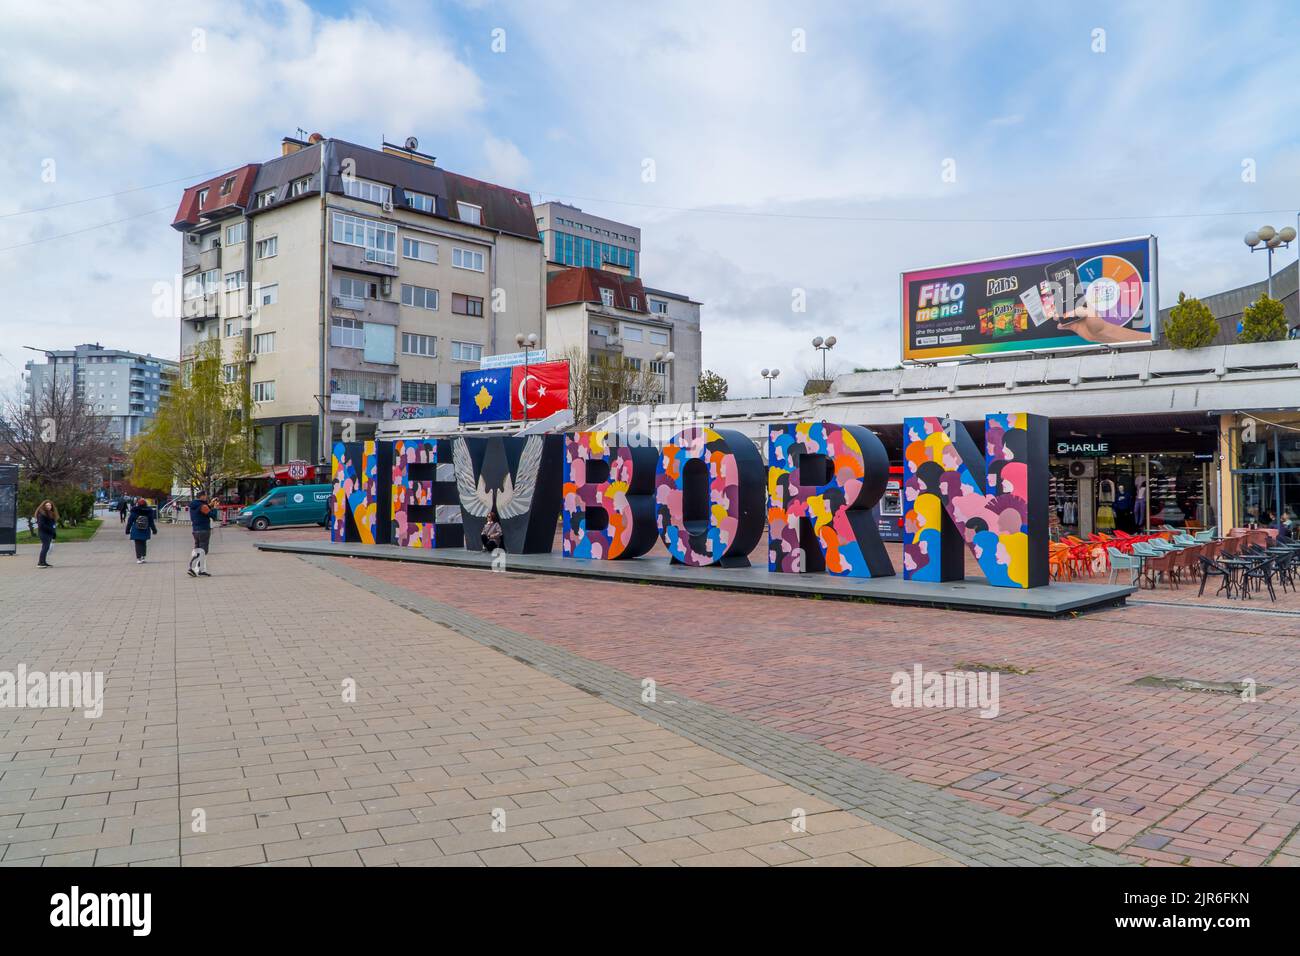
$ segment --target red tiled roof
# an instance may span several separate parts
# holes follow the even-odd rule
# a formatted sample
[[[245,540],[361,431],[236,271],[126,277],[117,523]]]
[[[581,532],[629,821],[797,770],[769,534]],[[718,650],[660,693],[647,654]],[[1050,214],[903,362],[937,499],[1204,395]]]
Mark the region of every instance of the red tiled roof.
[[[600,289],[605,288],[613,290],[615,307],[629,311],[648,312],[644,288],[640,279],[590,267],[574,267],[553,272],[547,275],[547,308],[582,302],[602,303]],[[636,296],[637,302],[635,308],[630,301],[631,296]]]
[[[201,218],[221,209],[236,206],[242,209],[247,207],[255,178],[260,164],[249,164],[235,170],[221,174],[207,181],[188,188],[184,192],[172,225],[179,230],[198,224]],[[204,189],[209,190],[202,210],[198,205],[198,195]],[[234,180],[226,194],[222,194],[221,187],[232,176]]]

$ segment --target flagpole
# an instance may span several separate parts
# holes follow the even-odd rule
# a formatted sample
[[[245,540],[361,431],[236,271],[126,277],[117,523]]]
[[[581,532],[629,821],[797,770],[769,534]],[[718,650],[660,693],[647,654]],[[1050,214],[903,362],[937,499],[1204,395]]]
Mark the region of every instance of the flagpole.
[[[527,400],[527,389],[529,358],[531,348],[538,342],[537,334],[529,333],[526,337],[522,332],[516,335],[516,343],[523,349],[525,374],[521,382],[521,389],[522,393],[521,400],[523,404],[523,429],[527,429],[529,404]]]

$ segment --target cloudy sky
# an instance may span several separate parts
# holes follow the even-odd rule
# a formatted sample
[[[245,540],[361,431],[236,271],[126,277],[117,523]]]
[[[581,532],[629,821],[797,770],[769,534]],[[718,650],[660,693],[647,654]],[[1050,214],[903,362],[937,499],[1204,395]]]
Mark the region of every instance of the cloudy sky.
[[[31,346],[62,349],[86,341],[176,357],[177,323],[154,315],[153,286],[172,278],[180,258],[179,238],[169,225],[183,187],[232,167],[276,155],[280,138],[302,128],[370,145],[415,135],[443,166],[643,227],[643,279],[703,301],[705,363],[730,379],[732,397],[761,393],[760,367],[781,366],[784,390],[795,390],[816,361],[810,338],[834,333],[836,368],[888,366],[899,360],[898,273],[907,268],[1143,234],[1160,236],[1162,303],[1263,278],[1264,256],[1248,254],[1240,236],[1263,223],[1292,224],[1300,203],[1300,75],[1293,66],[1300,26],[1288,3],[894,3],[630,2],[320,2],[0,0],[0,289],[0,388],[12,386]],[[807,311],[792,310],[796,290],[805,290]]]

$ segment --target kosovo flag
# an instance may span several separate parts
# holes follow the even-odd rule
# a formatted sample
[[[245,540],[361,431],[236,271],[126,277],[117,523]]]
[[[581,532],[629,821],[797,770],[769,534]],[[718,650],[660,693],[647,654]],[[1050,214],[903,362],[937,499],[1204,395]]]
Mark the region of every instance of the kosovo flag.
[[[505,421],[511,419],[511,367],[461,372],[459,422],[464,423]]]

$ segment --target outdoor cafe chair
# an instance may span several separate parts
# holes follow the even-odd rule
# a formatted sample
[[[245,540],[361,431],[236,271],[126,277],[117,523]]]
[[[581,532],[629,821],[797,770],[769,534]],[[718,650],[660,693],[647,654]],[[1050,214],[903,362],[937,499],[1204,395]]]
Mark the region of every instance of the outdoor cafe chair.
[[[1230,600],[1232,596],[1233,574],[1231,570],[1212,558],[1201,555],[1199,559],[1201,574],[1200,588],[1198,592],[1198,597],[1203,596],[1207,580],[1211,577],[1217,577],[1221,579],[1221,583],[1216,590],[1215,595],[1222,591],[1226,591],[1226,595]]]
[[[1109,583],[1115,584],[1119,571],[1127,569],[1130,573],[1130,585],[1136,584],[1142,565],[1142,560],[1139,556],[1127,554],[1114,547],[1108,549],[1110,566]]]
[[[1173,563],[1176,557],[1175,553],[1170,551],[1148,559],[1144,562],[1143,571],[1153,590],[1162,576],[1172,586],[1174,586],[1173,569]]]
[[[1270,558],[1259,562],[1246,569],[1242,584],[1242,595],[1245,600],[1250,598],[1251,583],[1255,582],[1256,590],[1262,585],[1266,587],[1272,601],[1276,602],[1276,594],[1273,585],[1273,579],[1275,575],[1274,560]]]

